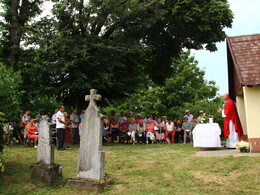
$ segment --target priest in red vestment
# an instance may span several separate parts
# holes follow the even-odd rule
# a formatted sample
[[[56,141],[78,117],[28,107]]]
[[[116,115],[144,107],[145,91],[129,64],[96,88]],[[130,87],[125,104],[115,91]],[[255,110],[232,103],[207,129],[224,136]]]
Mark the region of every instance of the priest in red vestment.
[[[227,148],[235,148],[237,142],[239,142],[239,139],[242,135],[243,137],[243,130],[240,121],[237,111],[236,106],[233,100],[229,98],[229,94],[224,94],[222,97],[222,99],[226,102],[224,108],[224,110],[220,109],[219,112],[222,112],[222,116],[224,117],[224,136],[227,140],[226,145]]]

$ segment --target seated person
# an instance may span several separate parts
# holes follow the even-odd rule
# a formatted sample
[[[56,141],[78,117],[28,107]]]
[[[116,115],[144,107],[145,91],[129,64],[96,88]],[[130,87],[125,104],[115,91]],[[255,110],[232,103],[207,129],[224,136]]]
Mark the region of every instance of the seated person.
[[[109,132],[110,128],[109,124],[109,120],[106,120],[106,118],[104,118],[103,123],[103,131],[102,135],[104,140],[108,142],[108,143],[111,142],[110,136],[108,135],[110,135]]]
[[[143,144],[144,144],[146,140],[146,125],[145,125],[143,120],[141,120],[137,125],[137,140],[139,144],[141,139]]]
[[[113,118],[111,119],[110,128],[110,134],[112,135],[112,139],[113,139],[115,143],[119,143],[119,137],[120,133],[119,124],[116,120],[117,119]],[[116,142],[115,140],[116,137]]]
[[[161,120],[159,117],[157,120],[157,124],[155,128],[155,132],[157,143],[164,143],[165,137],[165,125]]]
[[[32,118],[30,118],[29,122],[26,126],[26,132],[27,136],[29,139],[33,139],[34,141],[34,148],[37,148],[38,134],[38,130],[35,124],[34,123],[34,119]]]
[[[175,143],[183,143],[184,139],[184,132],[182,128],[181,118],[180,120],[179,117],[176,121],[175,126]]]
[[[171,135],[171,139],[172,143],[174,143],[175,137],[175,127],[173,122],[172,122],[170,117],[168,117],[167,120],[167,122],[165,126],[166,132],[166,137],[165,135],[166,139],[166,142],[169,144],[171,144],[169,136],[170,137]]]
[[[123,144],[124,143],[129,143],[129,142],[131,138],[132,137],[128,135],[129,124],[127,118],[125,117],[124,116],[123,121],[120,125],[120,138]]]
[[[155,137],[154,134],[154,129],[155,125],[150,117],[148,120],[148,123],[146,125],[146,144],[150,143],[149,142],[149,138],[152,142],[152,144]]]
[[[188,122],[188,117],[186,117],[185,116],[184,121],[182,125],[182,129],[184,132],[184,145],[187,141],[187,140],[188,135],[191,141],[191,131],[192,127],[191,123]]]
[[[137,126],[135,122],[135,119],[131,119],[131,123],[130,121],[128,132],[129,130],[129,135],[131,132],[131,136],[130,143],[134,143],[132,144],[135,145],[135,138]]]
[[[191,137],[191,143],[193,143],[193,131],[196,126],[198,123],[197,119],[198,118],[194,117],[192,122],[191,125],[191,134],[190,139]]]

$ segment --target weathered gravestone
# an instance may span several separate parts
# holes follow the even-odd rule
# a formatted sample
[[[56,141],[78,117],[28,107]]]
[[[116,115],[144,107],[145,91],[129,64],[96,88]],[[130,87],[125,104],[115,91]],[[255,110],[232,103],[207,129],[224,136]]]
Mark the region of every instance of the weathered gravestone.
[[[38,139],[37,158],[37,163],[33,164],[30,166],[31,174],[31,178],[33,181],[37,181],[42,182],[47,185],[51,186],[55,184],[61,179],[62,175],[62,169],[61,165],[57,164],[54,163],[54,146],[52,143],[52,139],[51,132],[49,126],[48,119],[45,115],[43,117],[39,124],[39,135]]]
[[[87,109],[85,112],[82,123],[82,130],[80,142],[80,147],[78,155],[78,163],[77,178],[70,179],[67,181],[67,185],[74,188],[78,188],[94,192],[99,192],[103,190],[105,184],[104,175],[104,158],[105,154],[101,151],[102,145],[102,120],[103,116],[98,109],[95,100],[101,100],[101,95],[96,94],[97,90],[91,88],[90,93],[91,94],[86,96],[86,101],[90,101]]]

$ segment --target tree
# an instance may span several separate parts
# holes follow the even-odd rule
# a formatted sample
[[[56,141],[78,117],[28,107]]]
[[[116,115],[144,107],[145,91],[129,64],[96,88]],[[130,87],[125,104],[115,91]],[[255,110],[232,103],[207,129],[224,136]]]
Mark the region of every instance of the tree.
[[[109,109],[116,109],[119,111],[131,111],[136,113],[151,114],[165,115],[175,117],[173,118],[181,117],[185,110],[188,109],[197,113],[200,109],[205,108],[205,102],[210,103],[215,97],[218,89],[215,85],[215,81],[205,81],[204,76],[205,72],[199,69],[198,64],[194,57],[190,57],[190,51],[186,51],[188,52],[182,54],[179,59],[175,59],[172,63],[172,67],[173,71],[171,77],[166,79],[165,85],[157,85],[153,83],[150,83],[149,87],[143,89],[133,94],[129,94],[129,97],[119,102],[115,101],[110,102]],[[220,105],[216,105],[218,106],[214,109],[218,109]],[[213,111],[213,109],[208,109],[206,110]],[[104,108],[107,113],[108,109]],[[196,109],[190,109],[196,107]]]
[[[4,118],[8,121],[16,121],[17,119],[17,113],[20,113],[21,105],[21,96],[22,92],[20,90],[20,85],[22,84],[22,80],[20,75],[19,72],[13,73],[13,71],[9,68],[2,64],[0,64],[0,100],[1,98],[0,107],[0,112],[5,113]]]
[[[3,34],[4,39],[2,43],[4,45],[2,53],[3,56],[6,55],[5,61],[14,71],[18,71],[18,61],[20,54],[20,45],[22,37],[26,30],[28,22],[35,16],[41,12],[39,6],[44,0],[1,0],[0,3],[3,3],[4,13],[1,14],[4,16],[5,22],[1,22],[2,27],[4,31]]]
[[[204,46],[211,51],[216,51],[215,43],[225,39],[224,27],[231,27],[232,15],[226,0],[202,1],[185,0],[180,1],[158,0],[153,1],[117,0],[92,0],[87,3],[81,0],[72,0],[62,1],[56,0],[53,11],[54,17],[50,19],[46,18],[39,22],[34,24],[33,31],[28,32],[26,42],[28,47],[22,60],[26,63],[22,76],[27,80],[25,86],[32,89],[29,83],[37,83],[37,89],[32,92],[38,94],[43,93],[57,96],[61,100],[68,104],[82,105],[82,101],[89,88],[96,88],[104,96],[110,100],[114,99],[118,100],[141,89],[145,85],[151,81],[157,84],[164,85],[165,79],[177,73],[171,59],[177,59],[184,47],[189,48],[200,49]],[[165,84],[170,88],[171,79]]]

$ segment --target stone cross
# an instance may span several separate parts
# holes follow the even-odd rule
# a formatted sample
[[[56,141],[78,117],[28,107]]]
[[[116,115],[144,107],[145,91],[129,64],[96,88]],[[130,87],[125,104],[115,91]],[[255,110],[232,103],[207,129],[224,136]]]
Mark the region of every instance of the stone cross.
[[[85,99],[86,101],[90,101],[89,105],[92,104],[96,106],[96,104],[95,100],[98,101],[102,100],[101,99],[101,95],[97,94],[96,95],[97,90],[93,89],[90,90],[90,95],[86,95]]]
[[[78,166],[77,177],[80,178],[99,180],[104,179],[104,160],[105,154],[101,151],[102,143],[102,120],[103,116],[98,109],[96,105],[96,100],[101,100],[101,95],[96,94],[97,90],[91,88],[90,95],[87,95],[85,99],[90,102],[87,108],[83,117],[82,124],[82,130],[80,142],[80,147],[78,155]]]
[[[54,147],[52,143],[52,139],[51,132],[49,127],[48,118],[45,116],[43,116],[42,119],[39,124],[39,130],[37,154],[37,161],[38,163],[52,165],[54,162]]]

